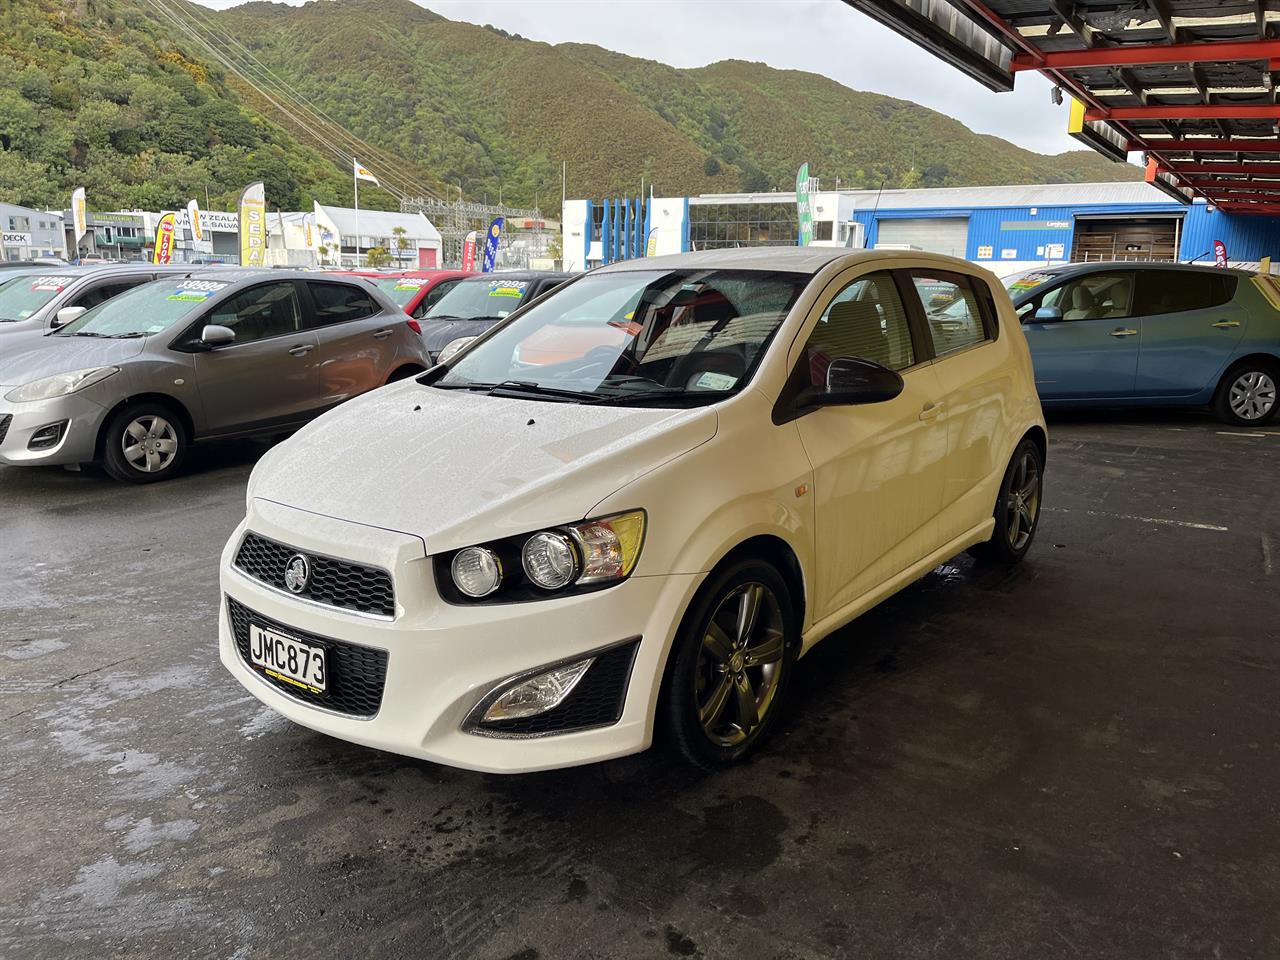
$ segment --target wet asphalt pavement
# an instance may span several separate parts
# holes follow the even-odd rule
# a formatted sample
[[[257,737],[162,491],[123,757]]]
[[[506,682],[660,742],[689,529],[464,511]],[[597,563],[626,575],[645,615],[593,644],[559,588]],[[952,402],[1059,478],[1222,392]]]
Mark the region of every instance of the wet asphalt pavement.
[[[802,660],[780,734],[749,764],[715,776],[692,772],[658,751],[598,766],[511,778],[467,773],[358,748],[290,725],[253,701],[216,661],[217,555],[242,513],[244,482],[261,446],[234,445],[204,450],[183,479],[143,489],[60,471],[0,470],[0,946],[2,958],[207,957],[545,958],[632,957],[868,958],[1273,957],[1280,955],[1280,520],[1280,428],[1238,432],[1195,414],[1094,415],[1053,420],[1043,527],[1027,563],[1009,573],[956,560],[871,612]]]

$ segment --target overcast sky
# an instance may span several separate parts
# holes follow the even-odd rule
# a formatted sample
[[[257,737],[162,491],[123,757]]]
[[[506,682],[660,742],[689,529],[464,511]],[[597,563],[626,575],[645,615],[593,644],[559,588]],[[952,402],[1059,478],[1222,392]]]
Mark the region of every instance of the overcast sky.
[[[976,131],[995,135],[1040,153],[1056,153],[1081,147],[1065,133],[1066,107],[1054,107],[1050,100],[1050,85],[1037,74],[1020,74],[1014,93],[995,94],[839,0],[523,0],[413,0],[447,18],[494,26],[529,38],[554,43],[570,41],[591,43],[634,56],[657,60],[679,67],[695,67],[730,58],[765,62],[773,67],[814,71],[853,88],[911,100],[954,117]],[[223,9],[239,0],[197,0],[207,6]]]

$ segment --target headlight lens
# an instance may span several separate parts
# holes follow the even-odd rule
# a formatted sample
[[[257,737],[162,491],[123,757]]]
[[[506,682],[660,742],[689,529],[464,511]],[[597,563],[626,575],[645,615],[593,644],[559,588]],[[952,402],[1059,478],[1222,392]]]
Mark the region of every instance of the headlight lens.
[[[518,719],[542,713],[560,704],[571,692],[595,659],[589,658],[538,675],[513,687],[505,692],[487,708],[482,718],[483,722]]]
[[[638,560],[644,537],[645,515],[642,510],[573,525],[570,530],[582,552],[582,572],[575,582],[586,585],[624,578],[630,574]]]
[[[93,385],[119,372],[118,367],[98,367],[84,369],[56,375],[27,383],[12,390],[6,395],[6,399],[12,402],[31,402],[52,399],[70,394]]]
[[[491,550],[485,547],[469,547],[460,551],[454,558],[451,565],[452,578],[459,591],[472,598],[479,598],[489,595],[500,586],[502,578],[502,565],[497,555]]]
[[[550,590],[559,589],[570,583],[578,572],[578,558],[573,542],[565,535],[553,532],[541,532],[527,539],[522,551],[522,566],[529,579],[538,586]]]
[[[448,343],[439,353],[436,362],[441,363],[446,361],[452,357],[468,344],[477,338],[473,336],[469,336],[456,339]]]

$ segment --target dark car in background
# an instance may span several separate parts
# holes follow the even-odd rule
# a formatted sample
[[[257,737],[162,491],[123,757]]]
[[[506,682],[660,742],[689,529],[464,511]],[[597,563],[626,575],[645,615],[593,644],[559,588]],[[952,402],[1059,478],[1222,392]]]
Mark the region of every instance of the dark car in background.
[[[429,310],[422,319],[424,343],[434,363],[439,362],[443,353],[445,359],[520,307],[570,279],[575,274],[535,271],[515,271],[495,274],[470,275],[458,283]]]
[[[1095,405],[1210,406],[1223,422],[1258,427],[1277,416],[1280,379],[1280,315],[1261,290],[1257,276],[1247,271],[1168,263],[1111,262],[1067,265],[1030,271],[1005,280],[1030,346],[1039,394],[1046,406]]]
[[[0,355],[0,463],[15,465],[74,465],[97,462],[115,479],[133,482],[164,480],[178,473],[191,443],[207,439],[287,433],[340,402],[427,368],[421,336],[396,304],[366,282],[298,271],[207,269],[193,274],[156,280],[105,301],[28,347]]]

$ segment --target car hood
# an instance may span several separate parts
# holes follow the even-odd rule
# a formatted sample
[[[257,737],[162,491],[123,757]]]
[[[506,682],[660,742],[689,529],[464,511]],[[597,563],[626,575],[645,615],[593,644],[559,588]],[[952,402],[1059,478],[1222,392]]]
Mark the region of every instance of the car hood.
[[[718,423],[715,410],[705,407],[679,410],[601,406],[514,399],[431,388],[409,381],[377,390],[324,415],[266,454],[250,480],[249,495],[326,516],[420,536],[431,554],[586,518],[598,503],[633,480],[713,438]]]
[[[119,364],[139,354],[145,343],[145,338],[121,339],[46,336],[36,339],[15,337],[12,347],[7,339],[0,353],[0,386],[16,386],[58,374],[89,368]]]

